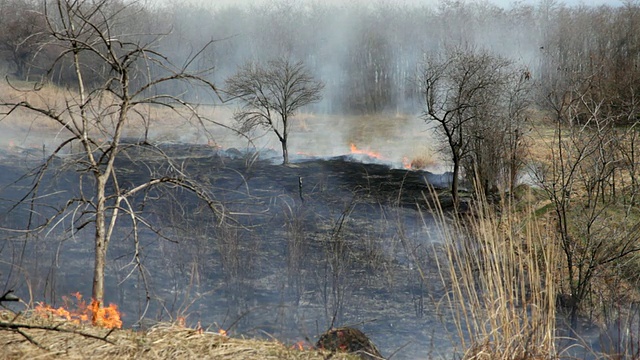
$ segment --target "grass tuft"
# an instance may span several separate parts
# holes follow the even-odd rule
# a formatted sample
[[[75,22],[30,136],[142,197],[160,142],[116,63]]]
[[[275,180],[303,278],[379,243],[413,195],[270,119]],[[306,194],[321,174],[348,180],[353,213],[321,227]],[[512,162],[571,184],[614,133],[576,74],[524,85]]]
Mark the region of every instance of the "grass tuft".
[[[445,259],[438,261],[441,279],[448,292],[438,305],[454,320],[462,359],[546,359],[555,357],[556,294],[554,273],[557,251],[553,239],[541,222],[536,221],[534,211],[518,212],[504,201],[499,213],[481,197],[479,201],[473,203],[469,214],[454,216],[452,220],[439,211],[439,224],[444,237]]]

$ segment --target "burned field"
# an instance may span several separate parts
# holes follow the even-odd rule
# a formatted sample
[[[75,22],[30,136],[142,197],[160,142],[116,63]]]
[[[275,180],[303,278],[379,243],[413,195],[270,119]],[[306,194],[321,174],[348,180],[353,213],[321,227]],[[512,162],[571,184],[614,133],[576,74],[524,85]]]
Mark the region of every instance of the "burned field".
[[[193,195],[183,190],[148,191],[132,203],[151,226],[139,229],[138,244],[131,238],[132,226],[123,221],[109,250],[110,267],[106,275],[107,301],[116,303],[122,309],[125,326],[145,327],[157,320],[174,320],[182,316],[188,323],[225,329],[231,334],[278,339],[285,342],[314,341],[329,327],[354,326],[366,332],[386,357],[400,349],[395,358],[411,358],[439,353],[431,344],[438,343],[438,350],[447,352],[451,340],[433,305],[442,297],[442,288],[433,259],[439,235],[428,212],[431,191],[428,184],[445,185],[446,176],[420,171],[394,169],[361,155],[298,159],[287,167],[273,163],[279,159],[270,153],[246,153],[231,149],[217,150],[207,146],[166,145],[158,149],[135,148],[119,159],[120,187],[127,188],[142,178],[159,177],[168,170],[162,160],[166,154],[185,176],[205,185],[225,214],[215,213]],[[75,292],[90,293],[93,244],[90,233],[80,229],[71,234],[61,228],[31,243],[17,239],[3,249],[1,256],[6,260],[20,256],[20,270],[3,265],[2,272],[11,275],[9,281],[25,296],[27,288],[19,285],[27,276],[35,297],[55,304],[61,296]],[[50,185],[49,192],[74,191],[74,171],[63,170]],[[9,164],[5,174],[20,173]],[[17,163],[6,156],[5,164]]]

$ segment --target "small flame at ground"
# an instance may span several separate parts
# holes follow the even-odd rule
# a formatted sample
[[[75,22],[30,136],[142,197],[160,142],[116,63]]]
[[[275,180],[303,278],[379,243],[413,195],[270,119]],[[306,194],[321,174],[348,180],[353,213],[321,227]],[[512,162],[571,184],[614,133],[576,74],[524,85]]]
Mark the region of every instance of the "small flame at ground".
[[[352,143],[351,145],[350,143],[350,149],[352,154],[359,154],[366,155],[373,158],[379,159],[383,159],[383,156],[378,152],[367,150],[358,149],[356,145]]]
[[[73,304],[70,298],[65,296],[63,298],[65,305],[56,309],[47,304],[39,303],[35,308],[36,314],[42,317],[58,317],[77,324],[86,323],[90,322],[94,325],[109,328],[122,328],[121,316],[116,305],[110,303],[108,307],[101,307],[99,302],[93,299],[89,305],[82,298],[80,293],[71,294],[75,299],[75,310],[71,310]]]
[[[402,165],[404,169],[408,169],[409,170],[413,168],[412,163],[412,162],[409,158],[405,157],[403,157],[402,160]]]
[[[221,336],[228,336],[227,331],[223,329],[219,329],[218,334]]]
[[[186,318],[182,316],[179,316],[176,322],[177,326],[182,327],[186,327]]]
[[[302,340],[301,340],[291,346],[289,349],[302,351],[306,349],[313,349],[313,346],[309,345],[306,341]]]

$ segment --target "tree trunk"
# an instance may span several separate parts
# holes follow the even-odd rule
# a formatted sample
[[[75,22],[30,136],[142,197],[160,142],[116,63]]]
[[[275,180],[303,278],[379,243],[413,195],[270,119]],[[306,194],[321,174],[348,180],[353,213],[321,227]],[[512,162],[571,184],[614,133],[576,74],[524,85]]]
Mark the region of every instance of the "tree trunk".
[[[22,80],[24,80],[28,81],[26,74],[26,63],[16,54],[14,58],[14,62],[16,66],[16,77]]]
[[[95,223],[95,256],[93,282],[92,296],[93,300],[97,301],[100,307],[103,305],[104,297],[104,273],[106,261],[107,246],[105,214],[105,192],[106,182],[101,176],[97,176],[97,203]],[[95,322],[95,318],[92,320]]]
[[[289,157],[287,144],[287,140],[285,139],[281,139],[282,150],[283,156],[283,165],[287,165],[289,162]]]
[[[460,162],[458,159],[454,159],[452,178],[451,187],[451,192],[453,204],[454,207],[457,211],[459,204],[458,186],[459,180],[459,172]]]

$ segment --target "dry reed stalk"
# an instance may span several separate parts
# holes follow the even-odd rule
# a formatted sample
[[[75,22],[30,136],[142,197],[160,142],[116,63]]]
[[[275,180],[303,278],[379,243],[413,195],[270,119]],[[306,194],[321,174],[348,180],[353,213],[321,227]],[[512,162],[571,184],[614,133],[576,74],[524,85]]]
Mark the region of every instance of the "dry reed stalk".
[[[442,232],[445,237],[446,261],[438,261],[441,279],[448,291],[443,301],[454,320],[465,359],[526,359],[553,358],[555,354],[555,293],[554,266],[557,254],[555,244],[543,225],[535,219],[532,210],[520,216],[511,205],[503,202],[501,213],[497,212],[482,198],[473,205],[469,216],[454,216],[452,221],[441,211],[437,211]]]

